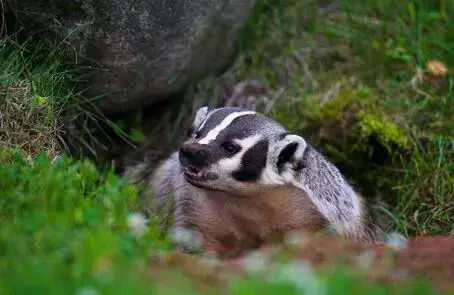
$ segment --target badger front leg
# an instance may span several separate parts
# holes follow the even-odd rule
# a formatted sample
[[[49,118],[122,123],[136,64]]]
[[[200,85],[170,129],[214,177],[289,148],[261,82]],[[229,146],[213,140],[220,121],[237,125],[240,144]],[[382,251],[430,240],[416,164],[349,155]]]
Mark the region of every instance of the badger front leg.
[[[204,238],[202,232],[198,228],[193,216],[194,212],[189,208],[192,207],[192,201],[185,196],[182,196],[177,193],[175,200],[174,215],[175,213],[175,222],[174,226],[170,229],[169,234],[173,243],[175,247],[187,253],[196,254],[203,252]]]

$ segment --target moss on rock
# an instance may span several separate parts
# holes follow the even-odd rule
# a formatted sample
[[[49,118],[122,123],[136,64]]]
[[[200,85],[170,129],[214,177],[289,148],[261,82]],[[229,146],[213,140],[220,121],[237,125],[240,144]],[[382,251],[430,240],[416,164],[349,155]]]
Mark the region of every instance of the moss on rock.
[[[392,145],[395,145],[399,148],[406,149],[409,145],[409,141],[403,130],[384,116],[373,114],[367,113],[362,111],[357,115],[360,119],[358,124],[359,132],[361,138],[368,138],[372,136],[377,136],[381,144],[382,144],[390,150],[392,149]]]

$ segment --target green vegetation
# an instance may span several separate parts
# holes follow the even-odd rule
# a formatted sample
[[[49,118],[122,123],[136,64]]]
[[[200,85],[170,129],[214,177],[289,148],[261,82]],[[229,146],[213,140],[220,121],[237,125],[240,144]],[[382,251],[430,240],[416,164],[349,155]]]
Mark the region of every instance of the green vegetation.
[[[19,44],[8,38],[2,38],[0,42],[0,104],[1,124],[0,147],[19,146],[30,157],[35,154],[44,151],[53,157],[63,150],[64,144],[61,139],[63,132],[62,112],[65,105],[73,103],[74,99],[68,85],[66,76],[71,73],[67,71],[62,71],[61,66],[62,56],[56,51],[51,51],[42,45],[32,47],[28,41]]]
[[[128,215],[136,209],[136,192],[135,187],[123,184],[111,170],[101,174],[90,162],[75,162],[64,156],[53,163],[43,152],[29,161],[25,161],[21,153],[3,151],[0,155],[0,196],[1,225],[0,238],[1,255],[0,260],[2,294],[28,294],[32,289],[34,294],[59,294],[76,291],[94,284],[98,291],[103,293],[130,294],[139,290],[143,292],[152,289],[153,285],[147,286],[140,283],[140,271],[146,262],[146,254],[153,249],[165,249],[165,240],[160,241],[156,238],[157,232],[150,222],[148,232],[136,239],[128,227]]]
[[[394,221],[393,227],[406,235],[454,233],[454,94],[452,73],[454,61],[454,1],[333,1],[341,6],[330,12],[318,8],[315,1],[280,0],[260,0],[238,43],[238,56],[232,71],[238,80],[256,77],[270,89],[268,96],[283,90],[270,114],[290,129],[305,136],[337,165],[361,192],[373,196],[378,193],[393,206],[385,211]],[[131,129],[131,138],[138,142],[144,141],[143,133],[134,126],[115,126],[92,107],[92,102],[76,90],[77,81],[83,78],[75,63],[69,63],[59,46],[50,48],[30,40],[21,43],[5,37],[0,42],[0,287],[2,294],[142,294],[218,294],[220,289],[229,294],[333,294],[433,294],[431,287],[422,280],[399,284],[369,281],[365,271],[355,272],[341,268],[326,268],[315,274],[304,264],[283,263],[271,270],[270,280],[263,277],[267,272],[257,272],[231,280],[221,287],[212,285],[196,275],[204,266],[194,264],[191,278],[184,276],[181,265],[171,261],[170,242],[153,217],[144,223],[136,213],[139,209],[138,188],[115,175],[113,168],[102,171],[87,160],[77,160],[64,156],[52,160],[71,145],[64,134],[71,133],[89,150],[97,143],[96,137],[88,137],[103,121],[125,138],[129,137],[120,130]],[[200,100],[206,100],[205,94],[213,89],[204,89],[195,95]],[[169,131],[176,132],[175,122],[169,122]],[[164,257],[164,264],[156,263],[155,256]],[[176,121],[181,122],[183,114]]]
[[[3,150],[0,154],[0,214],[0,284],[3,294],[64,294],[216,294],[213,285],[205,286],[202,275],[192,281],[182,275],[178,264],[168,267],[153,261],[153,256],[166,254],[170,244],[157,226],[157,220],[149,219],[146,224],[134,219],[138,208],[136,187],[121,180],[110,169],[101,173],[90,161],[76,161],[64,156],[52,162],[43,152],[28,161],[24,159],[22,153],[16,150]],[[314,294],[362,294],[366,291],[381,294],[432,294],[432,288],[423,281],[413,284],[384,284],[364,285],[361,277],[349,271],[340,269],[327,269],[317,276],[303,263],[283,263],[271,268],[272,274],[267,274],[255,271],[248,277],[232,279],[223,289],[230,294],[247,294],[284,292],[282,294],[298,294],[302,290]],[[191,266],[194,273],[203,272],[203,264]],[[157,279],[157,274],[165,276],[169,281]]]
[[[103,132],[107,127],[126,140],[130,139],[95,107],[94,103],[99,97],[89,99],[84,96],[79,84],[90,71],[94,71],[80,65],[77,57],[71,59],[67,54],[68,46],[64,42],[48,45],[36,40],[35,35],[23,41],[21,36],[14,36],[0,38],[0,148],[19,147],[24,153],[25,157],[29,158],[41,152],[45,152],[52,157],[70,149],[88,149],[95,155],[100,144],[94,133],[99,131]]]
[[[378,193],[395,208],[387,213],[395,219],[394,227],[408,234],[453,234],[454,198],[454,96],[453,90],[454,40],[452,36],[454,5],[453,1],[331,1],[339,6],[337,10],[320,9],[315,1],[268,1],[262,1],[242,37],[240,57],[233,68],[239,80],[254,76],[271,88],[285,91],[270,114],[292,130],[301,133],[339,166],[360,191],[372,197]]]

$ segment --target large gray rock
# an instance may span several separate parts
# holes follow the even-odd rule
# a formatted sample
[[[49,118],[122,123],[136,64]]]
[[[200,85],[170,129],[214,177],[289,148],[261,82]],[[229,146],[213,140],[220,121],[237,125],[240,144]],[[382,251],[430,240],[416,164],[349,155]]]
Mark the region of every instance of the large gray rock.
[[[109,113],[113,113],[152,103],[183,90],[186,85],[196,82],[205,76],[224,68],[229,61],[236,35],[254,5],[255,0],[21,0],[12,2],[14,6],[12,10],[26,28],[41,29],[52,33],[52,38],[59,40],[67,39],[79,55],[90,59],[104,70],[91,75],[89,81],[91,95],[107,95],[101,102],[102,108]]]

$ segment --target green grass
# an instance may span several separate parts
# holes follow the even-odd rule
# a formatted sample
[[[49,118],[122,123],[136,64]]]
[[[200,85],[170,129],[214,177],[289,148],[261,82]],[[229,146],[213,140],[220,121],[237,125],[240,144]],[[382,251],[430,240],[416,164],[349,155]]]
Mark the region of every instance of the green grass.
[[[403,161],[403,168],[400,172],[401,177],[397,180],[394,188],[396,197],[395,219],[398,230],[405,233],[428,234],[454,234],[453,222],[454,194],[454,140],[448,141],[440,139],[437,141],[433,141],[427,147],[417,146],[413,155],[407,160]]]
[[[272,273],[262,272],[251,272],[249,276],[241,276],[234,278],[223,287],[205,286],[203,275],[197,277],[196,273],[203,273],[202,265],[192,265],[192,280],[182,274],[182,266],[164,259],[164,264],[152,261],[152,256],[167,252],[170,242],[157,226],[157,219],[150,219],[139,235],[127,219],[138,210],[137,188],[118,178],[111,169],[101,172],[90,161],[75,161],[65,156],[53,162],[43,152],[26,161],[21,152],[14,150],[3,150],[0,154],[0,265],[0,283],[2,294],[60,294],[64,293],[77,294],[217,294],[216,290],[229,294],[275,294],[281,292],[288,294],[362,294],[367,291],[376,294],[433,294],[432,288],[424,281],[417,281],[413,284],[404,283],[364,284],[365,277],[340,268],[329,268],[317,274],[308,265],[282,263],[268,269]]]
[[[60,294],[64,292],[74,292],[80,288],[89,287],[93,284],[107,294],[109,290],[115,290],[115,294],[128,294],[143,286],[142,292],[152,289],[153,285],[136,285],[145,262],[147,253],[153,249],[165,249],[166,245],[165,240],[158,240],[155,236],[160,233],[150,225],[148,231],[137,240],[128,227],[127,221],[128,215],[136,209],[136,191],[134,187],[126,185],[110,171],[101,174],[90,162],[76,162],[66,157],[60,159],[52,163],[44,153],[40,154],[33,158],[33,162],[25,161],[20,153],[2,151],[0,155],[0,196],[1,225],[0,238],[1,257],[0,261],[2,293],[25,294],[32,290],[36,294]]]
[[[275,91],[284,91],[270,114],[290,129],[304,135],[339,167],[361,192],[372,198],[378,194],[393,207],[388,213],[393,216],[395,228],[409,235],[422,234],[447,234],[453,232],[454,200],[454,144],[454,80],[451,74],[454,69],[454,38],[450,32],[454,30],[454,1],[336,1],[339,8],[328,13],[319,10],[315,1],[283,1],[261,0],[239,43],[239,56],[232,70],[238,80],[255,77]],[[426,65],[435,60],[440,62],[447,68],[447,74],[436,77]]]
[[[45,151],[54,156],[63,150],[61,113],[63,105],[71,98],[71,92],[67,88],[65,76],[68,74],[60,70],[60,56],[51,53],[46,56],[42,55],[44,48],[39,46],[31,49],[26,42],[19,44],[8,38],[2,38],[0,42],[0,110],[2,114],[2,132],[0,137],[1,147],[19,147],[30,156],[38,152]]]
[[[106,126],[127,141],[129,137],[103,115],[96,107],[94,103],[99,97],[87,98],[81,85],[85,82],[85,76],[96,70],[82,66],[81,57],[71,57],[67,54],[68,46],[65,42],[50,44],[45,44],[37,40],[36,36],[31,36],[24,40],[22,36],[12,36],[0,38],[0,114],[0,147],[7,148],[11,147],[20,148],[28,158],[41,152],[46,152],[53,157],[70,149],[78,151],[82,148],[89,150],[96,155],[101,143],[93,133],[105,132]]]

